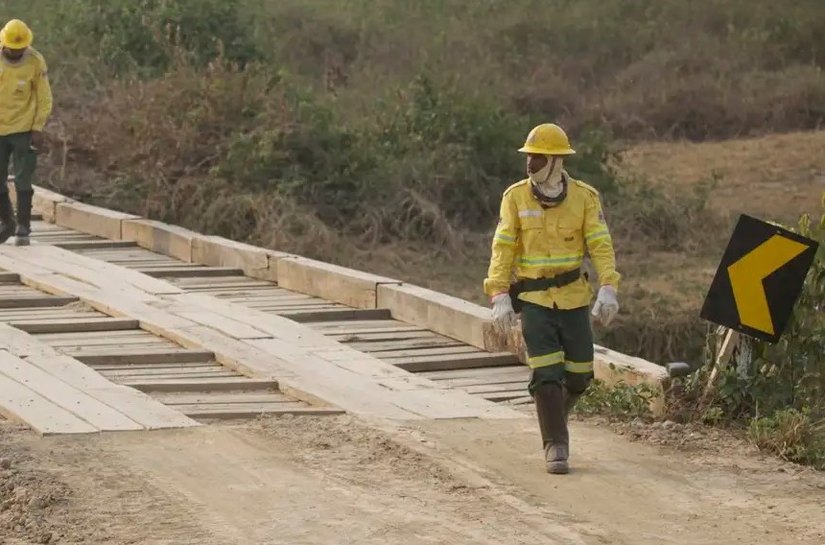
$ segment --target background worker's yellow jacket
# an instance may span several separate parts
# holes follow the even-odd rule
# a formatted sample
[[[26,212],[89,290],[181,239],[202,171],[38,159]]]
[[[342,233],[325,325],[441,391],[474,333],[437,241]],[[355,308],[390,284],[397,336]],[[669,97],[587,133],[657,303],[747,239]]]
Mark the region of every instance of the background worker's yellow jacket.
[[[532,193],[529,179],[513,184],[504,192],[501,204],[499,221],[492,243],[492,254],[487,277],[484,281],[484,291],[489,296],[508,291],[514,272],[517,279],[548,277],[582,266],[586,251],[589,255],[598,275],[600,284],[609,284],[617,288],[620,276],[616,269],[611,236],[604,218],[598,191],[586,183],[573,179],[565,172],[568,181],[567,196],[559,206],[544,209]],[[518,299],[553,308],[568,309],[589,305],[594,292],[587,280],[580,277],[577,282],[540,292],[523,292]]]
[[[42,130],[52,110],[52,94],[47,75],[47,65],[42,55],[30,46],[25,52],[22,59],[15,63],[10,62],[0,55],[0,136],[24,132]]]

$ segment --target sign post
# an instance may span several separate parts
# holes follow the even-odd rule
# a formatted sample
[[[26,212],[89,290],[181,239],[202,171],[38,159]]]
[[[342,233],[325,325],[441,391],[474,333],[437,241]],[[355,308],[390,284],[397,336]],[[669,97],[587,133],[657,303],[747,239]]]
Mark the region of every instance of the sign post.
[[[741,215],[722,258],[705,300],[700,314],[701,318],[763,341],[776,343],[784,331],[791,316],[818,247],[818,242],[777,226],[746,215]]]
[[[736,225],[712,282],[701,310],[700,317],[721,326],[724,331],[721,347],[715,360],[703,398],[707,398],[713,389],[718,372],[734,358],[737,362],[737,371],[740,376],[746,375],[750,363],[751,337],[774,344],[779,340],[789,321],[818,247],[817,242],[783,228],[742,214]]]

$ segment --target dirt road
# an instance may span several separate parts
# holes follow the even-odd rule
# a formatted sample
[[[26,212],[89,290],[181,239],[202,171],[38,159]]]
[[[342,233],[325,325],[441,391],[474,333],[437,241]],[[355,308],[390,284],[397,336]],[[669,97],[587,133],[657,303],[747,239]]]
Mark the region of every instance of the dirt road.
[[[220,425],[191,430],[43,439],[5,424],[0,425],[0,477],[0,528],[8,543],[281,544],[425,544],[432,543],[592,545],[782,543],[821,544],[825,538],[825,522],[820,514],[825,492],[825,477],[731,449],[719,460],[700,453],[683,454],[628,440],[605,428],[574,422],[576,470],[568,476],[551,476],[542,472],[533,423],[430,422],[387,433],[368,428],[348,417],[324,418],[284,418],[239,425]]]

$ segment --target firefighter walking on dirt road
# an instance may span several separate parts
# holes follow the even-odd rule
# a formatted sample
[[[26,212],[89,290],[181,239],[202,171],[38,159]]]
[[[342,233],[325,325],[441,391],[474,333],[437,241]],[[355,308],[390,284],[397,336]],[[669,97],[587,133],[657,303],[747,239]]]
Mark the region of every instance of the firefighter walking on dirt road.
[[[493,320],[496,328],[503,334],[516,323],[516,313],[521,315],[522,334],[526,345],[531,377],[527,390],[534,399],[543,443],[547,472],[568,473],[569,441],[567,415],[577,400],[588,388],[593,378],[594,340],[588,311],[593,291],[582,269],[585,253],[589,254],[597,274],[600,286],[592,314],[608,325],[618,311],[617,291],[620,274],[616,271],[614,249],[597,190],[584,182],[572,178],[563,167],[564,157],[574,154],[566,134],[558,125],[548,123],[537,126],[529,134],[523,147],[517,150],[527,155],[527,178],[508,187],[503,193],[499,220],[492,243],[492,255],[483,291],[491,297]]]
[[[16,245],[29,245],[29,240],[33,190],[32,181],[37,161],[37,154],[41,139],[41,133],[52,111],[52,95],[47,73],[47,66],[43,56],[32,47],[33,33],[24,22],[15,19],[8,22],[0,32],[0,181],[0,223],[0,243],[5,242],[12,234],[16,235]],[[17,200],[17,223],[9,196],[7,183],[10,161],[14,166],[14,178]]]

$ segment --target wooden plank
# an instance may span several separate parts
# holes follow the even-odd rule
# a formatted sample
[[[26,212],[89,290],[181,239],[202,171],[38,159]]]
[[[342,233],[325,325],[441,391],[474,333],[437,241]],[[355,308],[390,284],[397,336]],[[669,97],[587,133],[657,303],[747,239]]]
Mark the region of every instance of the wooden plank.
[[[102,374],[107,378],[116,382],[120,383],[124,381],[143,380],[193,380],[242,376],[235,372],[218,368],[212,370],[196,372],[191,372],[188,370],[181,370],[162,373],[149,370],[137,371],[103,371]]]
[[[534,400],[530,395],[526,396],[511,398],[506,400],[502,400],[502,404],[511,405],[521,406],[534,403]]]
[[[80,278],[85,282],[101,288],[128,293],[133,290],[138,293],[155,295],[180,293],[180,288],[170,283],[143,275],[135,271],[109,263],[105,261],[92,259],[73,252],[53,247],[43,246],[31,246],[25,257],[18,258],[50,269],[60,274]]]
[[[523,372],[508,374],[489,374],[484,376],[463,378],[451,379],[443,379],[435,380],[438,384],[454,388],[456,387],[477,386],[513,383],[526,383],[530,377],[530,372],[527,370]]]
[[[216,362],[214,364],[201,362],[189,362],[187,363],[153,364],[124,364],[108,365],[102,364],[88,365],[97,372],[103,373],[107,371],[114,371],[126,369],[135,370],[147,370],[151,369],[172,370],[186,368],[201,367],[208,365],[220,367],[225,367]]]
[[[353,349],[380,357],[383,352],[404,349],[467,346],[459,341],[434,339],[428,339],[417,339],[386,341],[367,341],[361,342],[357,341],[344,343]]]
[[[481,349],[485,349],[488,343],[486,341],[492,326],[491,317],[489,309],[462,299],[433,291],[425,288],[408,284],[402,285],[380,285],[377,290],[377,307],[390,309],[393,317],[408,323],[425,327],[446,336],[457,339]]]
[[[101,431],[116,431],[137,430],[144,429],[141,425],[114,409],[96,399],[49,374],[41,369],[6,351],[0,349],[0,373],[32,390]]]
[[[199,392],[222,391],[247,391],[276,390],[279,384],[275,381],[264,379],[253,379],[239,376],[209,379],[145,380],[125,380],[122,384],[146,392],[159,392],[182,391]]]
[[[433,380],[455,379],[501,375],[507,375],[519,372],[518,370],[527,370],[524,372],[530,373],[530,368],[520,363],[515,365],[496,367],[446,370],[434,371],[427,371],[419,372],[420,376]]]
[[[176,312],[177,315],[192,321],[212,328],[222,332],[236,339],[252,339],[269,338],[271,335],[251,326],[225,316],[203,309],[190,312]]]
[[[399,358],[381,358],[385,361],[403,369],[412,372],[452,369],[464,369],[474,367],[511,366],[518,360],[512,353],[484,353],[432,356],[411,357]]]
[[[127,350],[133,352],[146,348],[153,349],[165,348],[168,349],[176,346],[166,340],[149,336],[137,336],[130,338],[126,337],[118,338],[107,337],[80,339],[71,339],[57,340],[46,343],[62,350],[87,347],[91,350],[97,350],[106,348]]]
[[[472,394],[488,394],[517,391],[519,395],[524,395],[527,389],[527,381],[521,380],[498,384],[484,384],[465,386],[460,388]]]
[[[331,339],[344,343],[357,342],[392,341],[417,340],[421,342],[433,342],[446,340],[452,342],[459,342],[443,337],[439,336],[429,331],[419,331],[415,332],[379,333],[366,333],[354,335],[326,335]]]
[[[523,397],[524,392],[524,388],[520,389],[502,392],[497,392],[485,394],[479,394],[479,396],[489,401],[500,402],[512,399]]]
[[[139,216],[112,211],[107,209],[77,202],[70,203],[57,203],[55,210],[55,223],[87,233],[114,240],[122,239],[121,224],[123,220],[134,219],[139,219]]]
[[[208,351],[193,349],[167,350],[169,349],[158,352],[139,352],[131,353],[123,351],[108,353],[86,352],[81,352],[73,355],[74,358],[87,364],[105,363],[109,364],[122,363],[163,363],[186,362],[206,362],[214,359],[214,354]]]
[[[41,435],[64,434],[95,433],[100,430],[86,422],[27,387],[0,373],[0,411],[6,418],[19,420],[27,424]]]
[[[250,413],[241,409],[213,409],[198,407],[194,407],[185,411],[186,414],[194,418],[205,418],[226,420],[233,419],[247,418],[261,414],[257,412]],[[334,408],[324,407],[315,407],[303,405],[296,405],[288,408],[283,407],[273,408],[265,411],[263,415],[281,415],[288,414],[296,416],[319,416],[344,414],[343,410]]]
[[[81,341],[85,340],[106,339],[118,340],[125,339],[158,338],[147,330],[139,329],[133,329],[119,330],[107,332],[91,331],[65,332],[58,332],[37,334],[37,338],[45,342],[59,342],[67,340],[77,340]]]
[[[0,320],[4,321],[23,320],[40,320],[63,319],[72,319],[99,318],[106,317],[105,314],[92,310],[79,310],[73,307],[61,307],[57,308],[34,308],[4,309],[0,310]]]
[[[280,259],[289,255],[282,252],[273,251],[234,241],[221,237],[200,235],[192,240],[191,262],[214,266],[226,266],[240,268],[249,276],[273,281],[277,279],[277,263]]]
[[[88,366],[68,356],[54,353],[50,355],[29,357],[27,361],[68,384],[85,392],[122,413],[147,429],[179,428],[199,425],[197,422],[153,399],[148,395],[137,390],[116,384],[108,380]]]
[[[231,293],[223,293],[220,297],[237,301],[242,301],[245,303],[262,305],[267,304],[276,306],[279,305],[316,305],[320,304],[330,306],[334,308],[350,308],[343,305],[322,299],[312,297],[299,294],[290,294],[286,295],[274,294],[269,290],[265,289],[238,289]],[[226,287],[218,286],[224,289]]]
[[[243,393],[212,392],[208,393],[198,392],[186,392],[184,393],[159,393],[152,395],[155,399],[169,406],[182,405],[188,405],[204,403],[281,403],[295,402],[294,399],[279,392],[265,393],[259,393],[255,392]]]
[[[110,344],[106,345],[83,345],[83,344],[63,346],[50,346],[62,353],[73,355],[78,354],[93,355],[97,354],[106,355],[113,353],[120,355],[138,353],[145,356],[148,355],[165,354],[169,352],[170,348],[168,345],[156,344],[148,344],[114,345]]]
[[[149,366],[138,368],[131,366],[111,366],[107,369],[103,369],[95,366],[95,370],[108,377],[142,376],[151,377],[157,377],[165,375],[177,375],[184,376],[197,375],[211,373],[218,373],[229,376],[241,376],[238,372],[223,366],[217,363],[211,364],[190,365],[168,366]]]
[[[263,301],[264,302],[245,300],[234,300],[234,301],[247,307],[266,312],[281,313],[322,312],[355,310],[325,302],[318,302],[296,303],[282,304]]]
[[[9,298],[0,299],[0,308],[21,308],[50,307],[60,307],[80,300],[76,297],[70,296],[42,295],[41,296]]]
[[[191,265],[184,267],[180,266],[165,268],[144,268],[140,269],[141,273],[156,277],[173,278],[179,278],[183,277],[194,278],[208,278],[215,277],[236,276],[243,273],[240,269],[228,267],[211,267]]]
[[[229,287],[209,285],[197,286],[192,286],[181,284],[175,277],[168,280],[178,286],[187,293],[199,293],[210,294],[222,298],[237,298],[243,296],[252,296],[257,292],[264,292],[269,289],[265,287],[247,286],[229,286]]]
[[[303,408],[308,406],[306,403],[294,400],[284,401],[242,402],[219,402],[208,400],[202,402],[187,404],[175,404],[174,408],[186,414],[191,414],[202,411],[237,411],[249,415],[260,412],[275,410],[284,410],[292,408]]]
[[[68,250],[82,250],[102,248],[124,248],[135,247],[138,245],[133,241],[117,241],[100,239],[102,240],[79,240],[73,241],[69,240],[60,242],[52,243],[56,246]]]
[[[125,220],[122,224],[122,238],[137,241],[141,247],[145,248],[178,258],[188,262],[192,261],[192,240],[202,235],[181,227],[147,219],[139,219],[137,220]]]
[[[17,283],[20,281],[19,275],[15,273],[8,272],[2,271],[4,272],[0,272],[0,282]]]
[[[388,319],[391,317],[390,312],[386,309],[343,309],[339,310],[319,311],[296,311],[276,313],[284,317],[300,323],[307,323],[315,321],[335,319],[339,320]]]
[[[56,205],[61,202],[70,202],[69,198],[49,190],[40,186],[35,185],[33,197],[33,210],[41,214],[43,219],[50,222],[54,222],[56,215]]]
[[[177,279],[177,282],[182,285],[193,287],[256,287],[270,289],[275,293],[286,293],[290,294],[295,293],[280,289],[276,285],[269,281],[259,280],[239,275],[235,276],[218,277],[206,279],[202,278],[189,278],[183,277]]]
[[[479,353],[478,349],[474,347],[466,345],[461,346],[447,347],[424,348],[384,351],[379,353],[375,353],[375,357],[385,360],[392,358],[404,358],[414,356],[433,356],[453,354],[464,354]]]
[[[352,320],[344,322],[335,321],[319,322],[313,323],[310,327],[316,330],[325,332],[343,328],[347,329],[351,328],[380,329],[402,327],[414,327],[419,330],[424,329],[417,326],[413,326],[391,319],[389,320]]]
[[[287,257],[277,261],[277,276],[279,285],[292,290],[316,296],[359,309],[376,309],[376,291],[378,286],[385,284],[401,285],[401,281],[340,266],[300,257]]]
[[[36,320],[21,320],[9,322],[11,326],[33,334],[56,333],[99,332],[109,332],[138,329],[140,324],[137,320],[126,318],[101,317],[101,318]]]
[[[377,327],[352,325],[348,327],[346,321],[340,323],[340,327],[334,328],[329,327],[323,328],[318,328],[314,327],[314,323],[308,325],[314,330],[327,336],[341,336],[371,334],[398,333],[405,333],[416,332],[434,334],[427,329],[414,326],[406,326],[402,325],[391,327],[389,326]],[[451,339],[452,342],[458,342]]]

